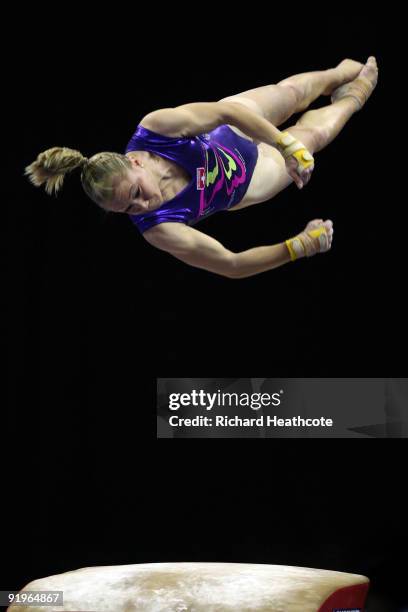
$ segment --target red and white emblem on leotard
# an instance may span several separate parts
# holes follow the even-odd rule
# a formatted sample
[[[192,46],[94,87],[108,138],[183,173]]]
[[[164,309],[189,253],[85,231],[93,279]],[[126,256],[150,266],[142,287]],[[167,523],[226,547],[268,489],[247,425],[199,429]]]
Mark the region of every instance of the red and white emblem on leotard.
[[[204,190],[205,186],[205,168],[203,167],[201,168],[197,168],[197,190]]]

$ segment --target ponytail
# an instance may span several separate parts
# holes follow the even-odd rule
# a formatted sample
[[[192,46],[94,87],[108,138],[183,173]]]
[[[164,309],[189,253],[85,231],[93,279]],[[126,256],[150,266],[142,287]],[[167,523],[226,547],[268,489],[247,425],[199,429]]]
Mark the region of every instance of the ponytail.
[[[132,167],[131,162],[127,156],[121,154],[108,152],[102,152],[95,155],[90,159],[83,156],[79,151],[62,147],[55,147],[40,153],[34,162],[25,168],[25,174],[34,186],[39,187],[45,183],[45,190],[48,195],[57,194],[61,188],[66,174],[78,168],[82,168],[81,183],[87,195],[96,203],[102,207],[114,197],[115,181],[120,180]]]
[[[88,163],[88,159],[82,155],[79,151],[63,147],[54,147],[41,153],[33,163],[25,168],[25,173],[34,186],[39,187],[45,183],[45,190],[48,195],[57,195],[62,186],[66,174],[76,169],[84,166]]]

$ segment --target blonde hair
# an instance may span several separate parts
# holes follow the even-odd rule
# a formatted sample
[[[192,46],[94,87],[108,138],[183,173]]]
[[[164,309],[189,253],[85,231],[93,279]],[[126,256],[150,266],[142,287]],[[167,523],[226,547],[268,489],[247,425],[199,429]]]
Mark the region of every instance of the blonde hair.
[[[39,154],[36,160],[25,168],[25,173],[34,186],[39,187],[45,183],[45,190],[48,195],[57,195],[62,186],[66,174],[78,168],[82,168],[81,182],[86,194],[97,204],[103,207],[103,203],[113,199],[116,181],[125,176],[127,171],[132,169],[132,165],[129,159],[124,155],[111,152],[101,152],[89,159],[83,156],[78,150],[62,147],[54,147]]]

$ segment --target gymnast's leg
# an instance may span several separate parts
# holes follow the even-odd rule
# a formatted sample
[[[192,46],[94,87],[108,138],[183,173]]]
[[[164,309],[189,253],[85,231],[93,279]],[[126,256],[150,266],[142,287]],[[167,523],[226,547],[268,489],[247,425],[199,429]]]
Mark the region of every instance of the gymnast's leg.
[[[314,110],[309,110],[300,117],[296,124],[285,130],[304,144],[311,153],[316,153],[326,147],[340,132],[351,117],[364,103],[376,85],[378,72],[375,58],[370,58],[360,72],[357,78],[345,85],[340,86],[341,91],[333,91],[333,104]],[[259,182],[254,182],[254,195],[250,198],[245,199],[227,211],[233,212],[261,202],[266,202],[274,197],[294,181],[287,172],[285,161],[280,153],[273,147],[261,142],[258,147],[264,159],[263,164],[267,163],[269,169],[267,173],[261,169],[257,179],[256,170],[253,177]],[[265,181],[266,177],[272,177]]]
[[[354,79],[363,68],[363,64],[353,60],[345,59],[337,67],[327,70],[308,72],[291,76],[277,83],[249,90],[236,95],[224,98],[219,101],[230,101],[242,103],[268,120],[275,126],[279,126],[294,114],[305,110],[316,99],[321,95],[330,95],[335,88]]]
[[[320,151],[328,145],[337,136],[354,113],[359,110],[375,87],[377,82],[378,74],[377,64],[375,58],[370,57],[366,64],[359,74],[357,79],[349,84],[350,91],[350,95],[346,95],[330,105],[314,110],[307,111],[300,117],[295,126],[290,127],[287,131],[289,132],[304,144],[313,153]],[[358,87],[356,90],[352,88],[353,83],[358,81],[362,76],[366,81],[364,93],[360,95]]]

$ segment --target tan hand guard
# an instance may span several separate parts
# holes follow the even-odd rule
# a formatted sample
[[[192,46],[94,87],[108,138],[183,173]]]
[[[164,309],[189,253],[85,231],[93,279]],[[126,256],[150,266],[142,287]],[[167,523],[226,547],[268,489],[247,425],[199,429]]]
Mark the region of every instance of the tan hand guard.
[[[309,257],[314,255],[317,253],[327,251],[329,248],[329,241],[326,229],[322,224],[319,228],[309,231],[304,231],[293,238],[286,240],[286,244],[290,254],[292,261],[304,256]]]
[[[283,132],[277,144],[279,150],[285,159],[290,156],[293,155],[298,162],[297,172],[300,174],[314,163],[314,159],[303,143],[298,140],[288,132]]]

